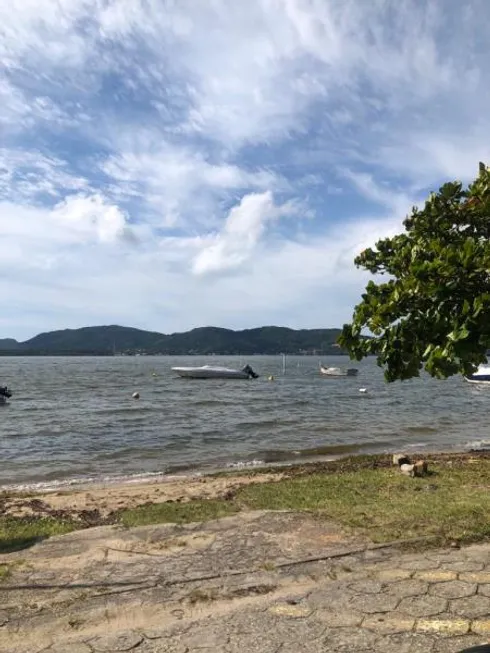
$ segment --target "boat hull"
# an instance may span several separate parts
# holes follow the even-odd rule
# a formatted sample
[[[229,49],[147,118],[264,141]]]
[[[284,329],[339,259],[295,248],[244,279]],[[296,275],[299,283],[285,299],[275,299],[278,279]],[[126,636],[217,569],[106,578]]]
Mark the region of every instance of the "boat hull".
[[[202,379],[244,379],[242,380],[253,378],[249,371],[231,369],[222,367],[203,366],[201,367],[172,367],[172,371],[176,372],[181,378]]]
[[[466,381],[470,383],[481,384],[490,384],[490,365],[481,365],[475,373],[464,377]]]
[[[354,377],[358,375],[358,370],[354,368],[344,369],[331,367],[327,368],[320,366],[320,372],[323,376],[331,378],[346,377]]]

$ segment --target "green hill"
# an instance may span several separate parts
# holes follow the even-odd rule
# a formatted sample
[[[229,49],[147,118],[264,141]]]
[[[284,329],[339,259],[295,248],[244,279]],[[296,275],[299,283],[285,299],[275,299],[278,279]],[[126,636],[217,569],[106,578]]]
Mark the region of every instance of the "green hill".
[[[24,342],[18,342],[12,339],[0,339],[0,355],[76,355],[151,354],[182,355],[190,354],[203,355],[210,354],[241,355],[286,353],[291,354],[338,354],[342,352],[335,343],[340,333],[340,329],[327,329],[295,330],[283,327],[268,326],[238,331],[214,327],[202,327],[186,332],[167,335],[133,328],[112,325],[60,330],[40,334]]]

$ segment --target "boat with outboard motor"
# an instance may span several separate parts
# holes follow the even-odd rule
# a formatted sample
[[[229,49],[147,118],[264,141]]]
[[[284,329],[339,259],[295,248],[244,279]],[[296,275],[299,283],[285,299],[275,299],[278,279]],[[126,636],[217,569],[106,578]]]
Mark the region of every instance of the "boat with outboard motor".
[[[320,373],[325,376],[332,377],[352,377],[357,376],[358,370],[354,368],[325,367],[320,364]]]
[[[205,365],[198,367],[171,367],[172,371],[176,372],[180,377],[196,379],[208,379],[212,378],[217,379],[256,379],[259,375],[254,372],[250,365],[246,365],[240,369],[236,369],[219,366]]]

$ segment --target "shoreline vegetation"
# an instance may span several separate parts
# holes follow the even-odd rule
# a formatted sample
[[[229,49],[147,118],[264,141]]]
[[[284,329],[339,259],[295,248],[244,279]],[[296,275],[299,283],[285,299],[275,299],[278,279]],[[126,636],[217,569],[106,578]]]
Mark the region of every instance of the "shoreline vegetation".
[[[241,471],[222,472],[205,476],[121,485],[95,486],[45,493],[0,492],[0,553],[7,553],[25,548],[44,538],[94,526],[111,525],[127,527],[168,522],[182,523],[206,521],[249,510],[276,510],[307,511],[322,519],[333,520],[349,531],[365,536],[375,543],[426,537],[439,545],[450,542],[472,542],[490,538],[490,451],[463,453],[442,453],[421,455],[429,464],[428,475],[418,478],[405,477],[393,463],[391,455],[373,455],[351,456],[330,461]]]

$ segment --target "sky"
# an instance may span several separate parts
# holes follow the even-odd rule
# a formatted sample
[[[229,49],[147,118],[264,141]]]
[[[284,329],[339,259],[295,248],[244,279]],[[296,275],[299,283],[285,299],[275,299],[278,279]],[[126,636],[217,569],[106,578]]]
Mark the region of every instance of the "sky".
[[[348,321],[369,277],[353,265],[355,255],[381,238],[400,232],[405,214],[446,180],[469,181],[477,175],[479,161],[489,162],[490,116],[490,2],[484,0],[179,0],[0,0],[0,337],[26,339],[46,330],[115,323],[168,333],[209,325],[238,329],[272,324],[300,328],[337,327]]]

